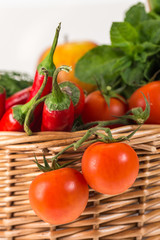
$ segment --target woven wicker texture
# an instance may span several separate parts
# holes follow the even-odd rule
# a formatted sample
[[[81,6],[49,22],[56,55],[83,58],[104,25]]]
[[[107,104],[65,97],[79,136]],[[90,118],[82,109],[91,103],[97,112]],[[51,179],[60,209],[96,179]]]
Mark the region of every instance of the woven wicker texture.
[[[114,240],[118,239],[125,240],[140,240],[144,239],[151,240],[160,240],[160,126],[148,125],[144,125],[132,138],[128,143],[135,149],[139,157],[140,163],[140,170],[136,181],[132,187],[124,193],[116,196],[111,196],[100,194],[90,188],[90,196],[87,207],[82,215],[75,221],[66,225],[56,226],[52,226],[40,220],[31,209],[28,198],[28,190],[30,183],[34,177],[40,173],[36,165],[33,161],[35,153],[40,163],[44,153],[49,159],[67,145],[77,140],[83,135],[85,131],[72,133],[48,132],[37,133],[29,137],[25,133],[13,132],[0,132],[0,226],[0,239],[17,240],[45,239],[60,240],[78,240],[82,239],[91,240]],[[71,166],[80,170],[80,163],[84,147],[80,147],[82,148],[75,152],[71,148],[60,157],[59,161],[62,162],[70,161],[74,159],[79,160]],[[136,126],[126,126],[112,130],[113,136],[117,137],[122,135],[126,135],[133,130]]]

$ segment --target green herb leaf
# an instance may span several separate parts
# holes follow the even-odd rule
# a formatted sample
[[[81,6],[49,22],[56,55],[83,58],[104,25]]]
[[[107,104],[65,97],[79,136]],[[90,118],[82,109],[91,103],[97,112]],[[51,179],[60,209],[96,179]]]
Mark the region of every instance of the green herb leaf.
[[[25,73],[13,72],[4,71],[0,71],[0,85],[4,87],[6,91],[6,96],[8,97],[19,91],[32,85],[33,80],[29,75]]]
[[[129,58],[123,55],[125,54],[119,49],[111,47],[107,45],[103,45],[95,48],[86,53],[78,62],[76,65],[75,69],[75,73],[76,77],[80,79],[82,82],[91,83],[95,83],[95,78],[99,78],[101,75],[107,82],[108,85],[110,81],[111,82],[116,78],[119,71],[124,69],[129,66],[130,66],[131,62]]]
[[[129,23],[136,28],[137,28],[137,27],[141,22],[149,19],[150,18],[147,13],[146,13],[144,4],[143,3],[139,3],[137,4],[132,6],[126,13],[124,21],[125,21]]]
[[[150,19],[151,20],[143,21],[139,26],[139,30],[140,38],[141,42],[150,42],[154,44],[160,44],[160,20],[156,20]]]
[[[103,77],[106,84],[111,86],[116,82],[118,82],[117,88],[124,89],[122,94],[127,98],[139,87],[150,81],[152,76],[159,70],[160,54],[160,15],[156,12],[147,13],[144,4],[138,3],[130,8],[126,13],[124,22],[115,22],[112,24],[110,32],[111,42],[111,46],[105,45],[99,46],[91,50],[80,59],[76,65],[75,73],[77,78],[86,83],[95,83],[95,79],[100,82]],[[158,1],[160,7],[160,0],[155,1],[155,4]],[[156,76],[160,78],[160,74]]]
[[[137,43],[138,41],[138,32],[136,30],[130,23],[126,22],[114,22],[111,27],[110,34],[111,41],[113,46],[118,47],[124,48],[122,47],[129,48],[133,48],[133,44]]]
[[[132,65],[130,68],[126,68],[121,74],[121,76],[125,84],[130,86],[137,87],[137,88],[142,85],[144,84],[143,78],[144,79],[143,75],[145,66],[146,65],[138,62],[133,64]]]

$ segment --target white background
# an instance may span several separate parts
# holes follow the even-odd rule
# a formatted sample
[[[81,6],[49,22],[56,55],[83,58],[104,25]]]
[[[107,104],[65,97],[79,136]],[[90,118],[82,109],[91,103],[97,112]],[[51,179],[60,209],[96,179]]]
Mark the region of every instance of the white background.
[[[56,27],[60,21],[62,24],[59,40],[59,44],[63,42],[66,36],[69,41],[91,40],[99,44],[109,44],[109,31],[113,21],[122,21],[125,13],[130,6],[139,2],[145,3],[147,8],[147,1],[127,0],[20,0],[0,0],[0,70],[12,70],[26,72],[33,76],[35,71],[38,59],[44,50],[51,45]]]

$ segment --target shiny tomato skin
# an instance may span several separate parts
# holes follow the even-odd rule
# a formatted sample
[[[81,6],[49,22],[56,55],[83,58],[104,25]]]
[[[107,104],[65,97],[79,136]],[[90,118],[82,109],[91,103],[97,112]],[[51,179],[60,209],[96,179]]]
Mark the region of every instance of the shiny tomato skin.
[[[29,193],[29,197],[30,203],[32,208],[35,212],[42,220],[51,224],[55,224],[55,225],[68,223],[74,220],[79,217],[84,210],[86,206],[88,201],[88,197],[89,193],[88,186],[82,174],[76,170],[71,168],[60,168],[62,169],[55,170],[48,172],[43,173],[37,176],[32,182],[30,186]]]
[[[151,82],[141,87],[134,92],[131,96],[128,101],[129,105],[129,109],[131,109],[137,107],[142,107],[143,111],[144,110],[146,105],[145,102],[143,95],[143,93],[148,100],[149,100],[150,104],[150,115],[146,122],[144,123],[153,124],[160,124],[160,81],[153,81],[155,82]]]
[[[82,119],[83,123],[86,123],[96,121],[104,121],[116,119],[115,115],[116,116],[121,116],[125,114],[127,110],[127,103],[124,102],[116,98],[111,98],[110,101],[110,106],[109,108],[103,96],[99,90],[98,90],[91,93],[86,97],[85,102],[85,103],[82,114]]]
[[[112,195],[119,194],[127,190],[134,182],[138,174],[139,168],[139,161],[136,152],[128,145],[124,143],[99,143],[99,142],[91,145],[87,148],[83,155],[82,160],[82,172],[86,180],[90,187],[91,187],[96,191],[105,194]]]

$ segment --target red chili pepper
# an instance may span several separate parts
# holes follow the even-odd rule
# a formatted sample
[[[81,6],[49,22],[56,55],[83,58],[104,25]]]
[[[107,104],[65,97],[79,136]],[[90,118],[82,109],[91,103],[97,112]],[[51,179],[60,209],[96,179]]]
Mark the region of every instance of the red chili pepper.
[[[68,95],[66,93],[62,92],[57,82],[57,78],[58,74],[61,70],[67,71],[67,72],[71,69],[67,66],[60,66],[62,67],[56,69],[53,76],[53,88],[52,93],[47,96],[44,103],[42,118],[42,123],[41,130],[44,131],[70,131],[72,127],[74,119],[74,107],[72,101]]]
[[[24,123],[25,118],[28,112],[32,105],[34,105],[41,95],[47,81],[48,75],[48,74],[45,69],[44,71],[45,73],[45,77],[43,83],[41,87],[35,96],[27,103],[23,105],[17,105],[12,107],[7,110],[3,116],[0,121],[0,131],[23,131],[24,129],[23,125]]]
[[[56,31],[52,46],[50,51],[46,58],[38,65],[35,75],[33,83],[28,100],[29,101],[34,97],[40,88],[43,82],[44,78],[44,72],[40,70],[43,68],[47,69],[48,73],[48,78],[47,83],[41,95],[41,97],[46,95],[50,93],[52,89],[52,80],[53,74],[56,68],[53,62],[53,56],[58,40],[61,24],[62,23],[60,23],[57,28]]]
[[[84,106],[85,100],[85,96],[82,88],[77,84],[72,82],[66,81],[67,82],[63,82],[59,84],[60,87],[62,91],[67,93],[70,97],[73,103],[74,107],[74,119],[77,119],[81,114]]]
[[[23,89],[17,92],[8,98],[6,100],[5,109],[6,111],[11,107],[15,105],[24,104],[26,103],[29,97],[31,89],[31,85],[30,87]]]
[[[0,86],[0,119],[1,119],[5,111],[5,106],[6,96],[6,92],[4,88]]]

